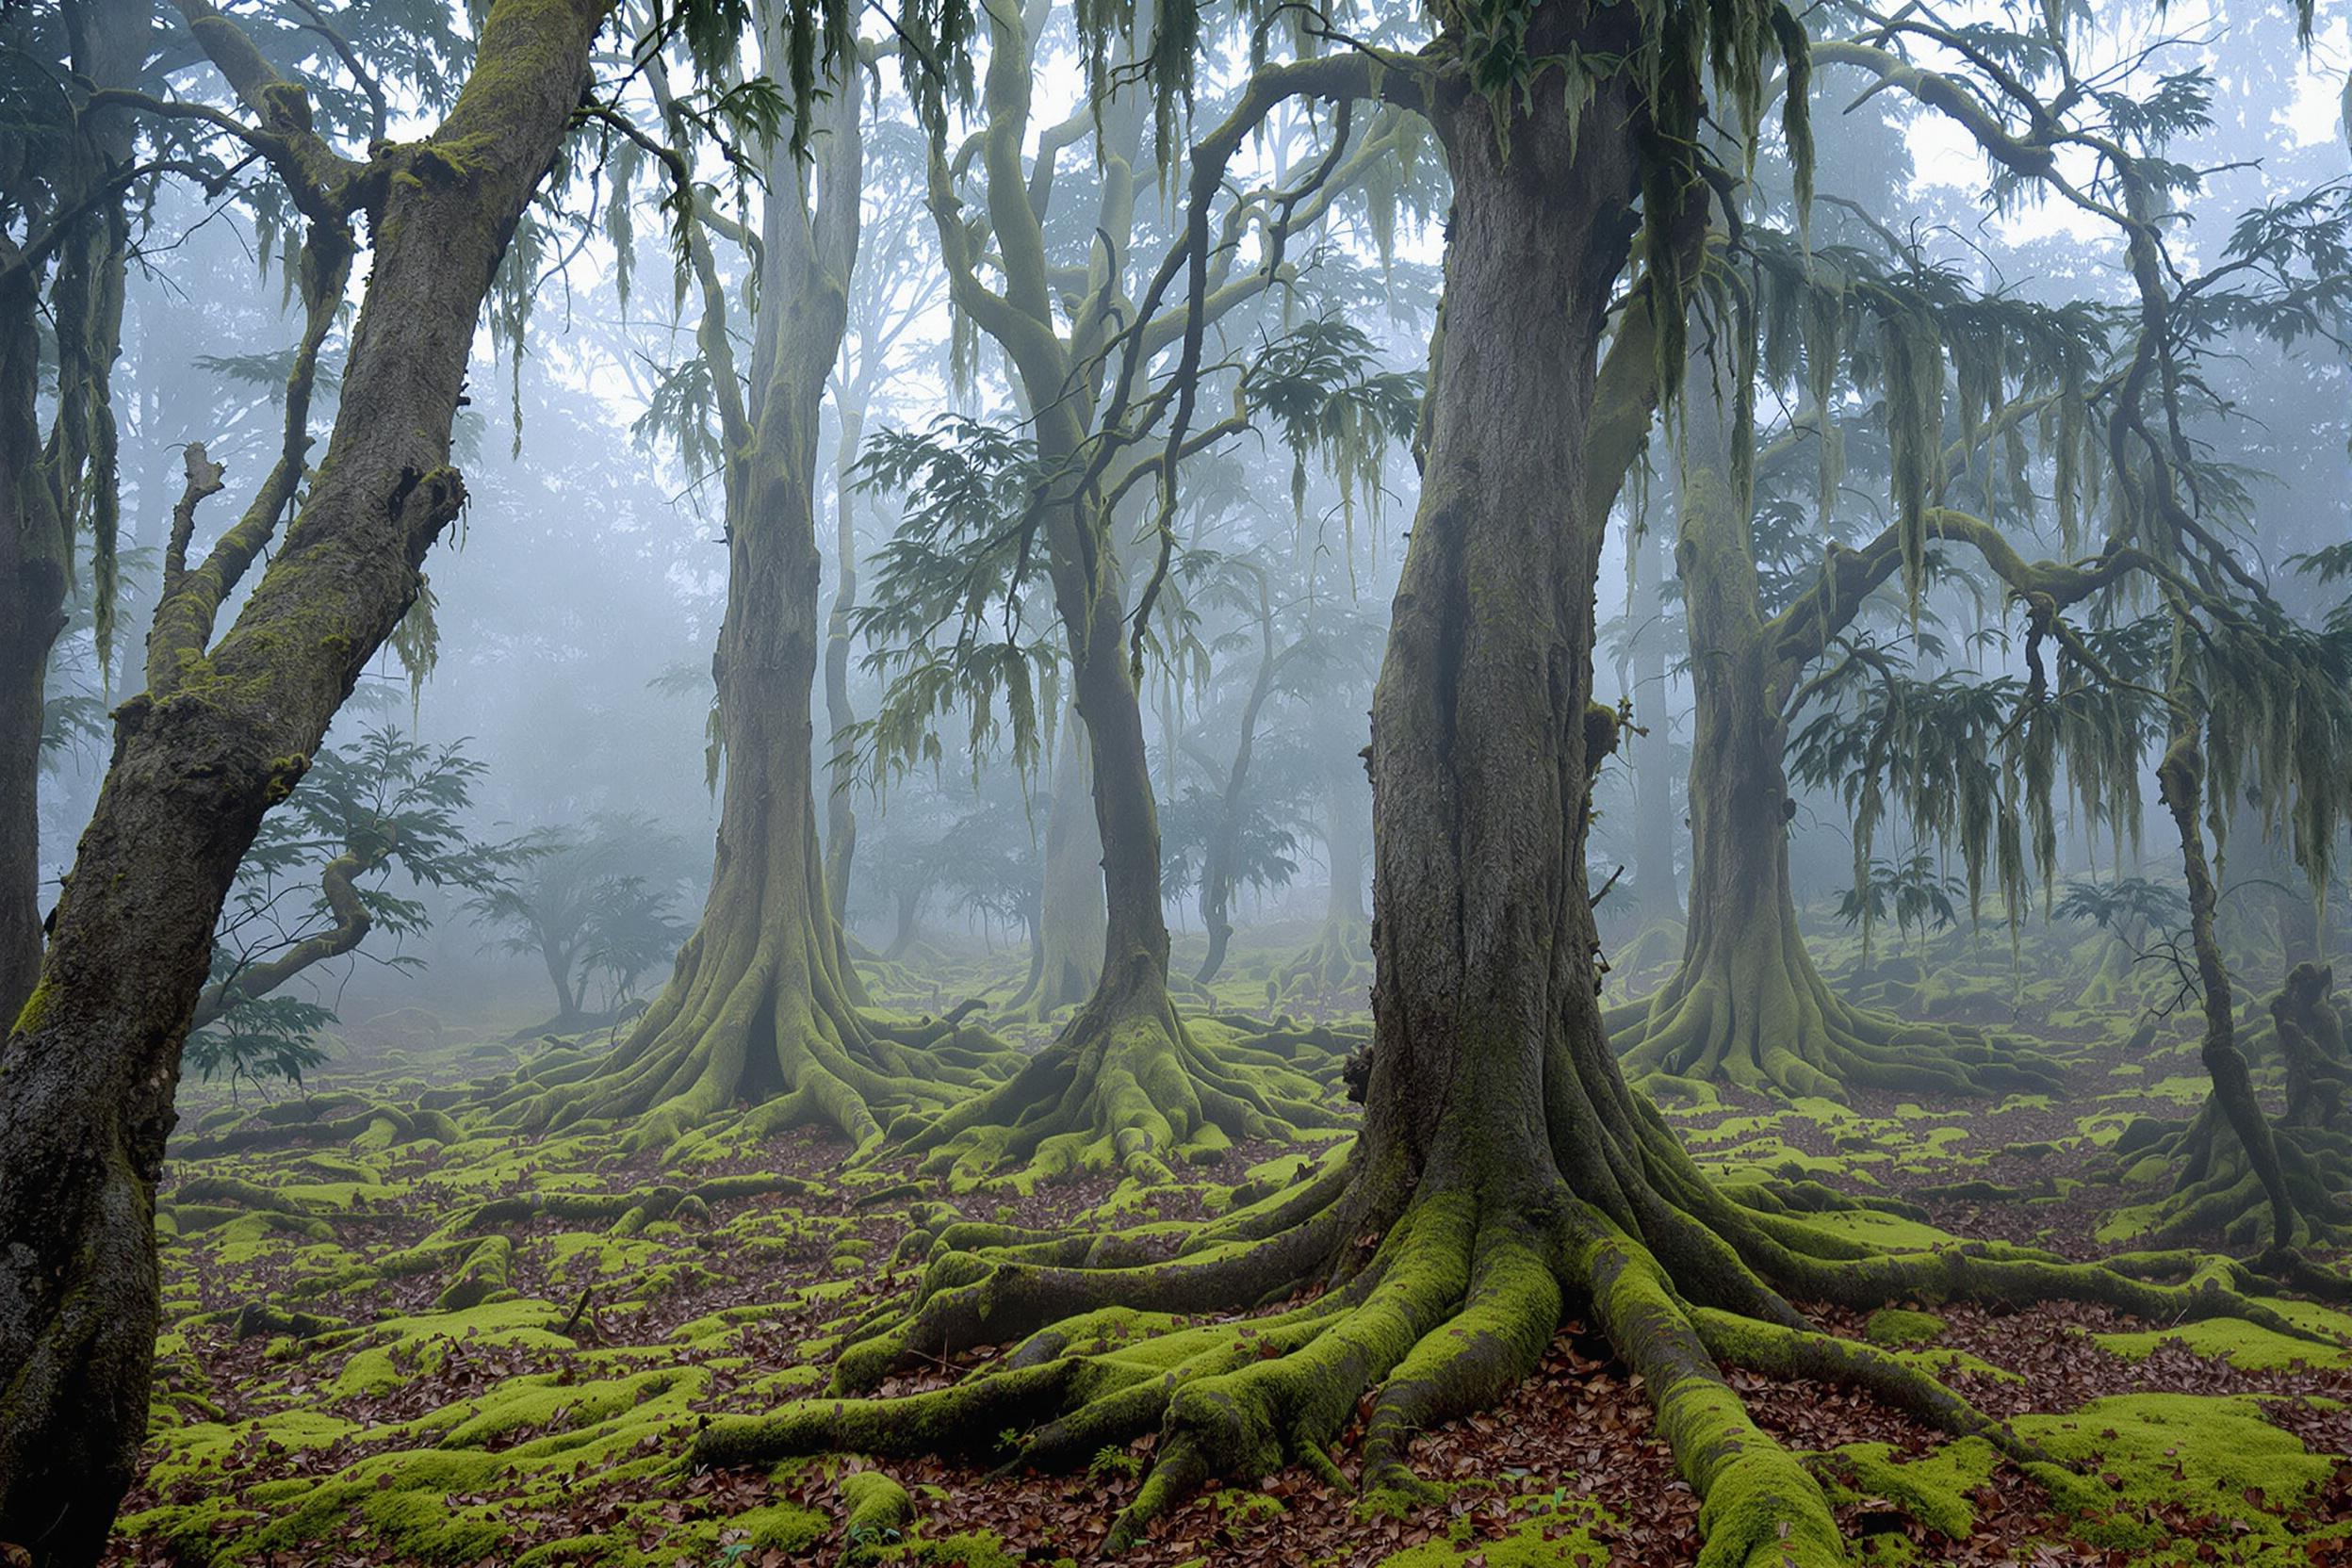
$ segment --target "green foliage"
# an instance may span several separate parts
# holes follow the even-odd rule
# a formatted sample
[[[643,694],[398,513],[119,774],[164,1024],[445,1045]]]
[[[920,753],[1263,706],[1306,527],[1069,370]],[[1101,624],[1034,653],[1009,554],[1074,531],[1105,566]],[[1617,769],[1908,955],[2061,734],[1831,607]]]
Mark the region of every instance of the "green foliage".
[[[1953,898],[1965,894],[1961,880],[1940,872],[1928,853],[1919,852],[1900,862],[1873,858],[1865,870],[1861,884],[1841,893],[1837,914],[1847,925],[1861,924],[1866,949],[1872,926],[1891,915],[1903,935],[1921,934],[1953,924],[1957,918]]]
[[[239,1004],[215,1024],[191,1034],[185,1046],[183,1061],[207,1082],[222,1076],[234,1090],[240,1083],[262,1090],[274,1084],[300,1088],[305,1072],[323,1064],[330,1056],[318,1041],[321,1032],[337,1021],[332,1008],[281,994]],[[234,958],[225,950],[216,949],[212,977],[217,984],[234,974]]]
[[[854,627],[870,649],[862,664],[888,682],[882,703],[842,738],[877,781],[898,776],[919,762],[937,765],[944,760],[937,722],[958,708],[971,712],[968,749],[974,774],[1001,750],[1024,776],[1035,773],[1059,707],[1057,657],[1049,624],[1040,627],[1025,612],[1026,596],[1040,584],[1046,565],[1035,537],[1043,516],[1035,499],[1049,482],[1033,443],[1001,425],[948,415],[922,432],[885,430],[869,438],[858,469],[859,489],[903,497],[902,523],[873,564],[869,595],[854,612]]]
[[[347,877],[366,922],[354,940],[381,933],[398,940],[425,932],[433,917],[421,890],[440,887],[478,894],[498,888],[531,854],[528,845],[478,840],[462,821],[484,765],[466,754],[465,740],[432,747],[385,726],[367,732],[352,748],[319,752],[288,799],[266,818],[243,861],[215,937],[208,1000],[218,999],[218,1017],[189,1036],[186,1054],[204,1077],[225,1070],[233,1081],[295,1081],[324,1057],[310,1041],[335,1017],[331,1009],[290,998],[244,992],[255,974],[283,962],[300,960],[294,972],[335,955],[314,947],[353,928],[335,903],[336,879]],[[367,955],[391,967],[415,968],[420,961],[397,952]]]

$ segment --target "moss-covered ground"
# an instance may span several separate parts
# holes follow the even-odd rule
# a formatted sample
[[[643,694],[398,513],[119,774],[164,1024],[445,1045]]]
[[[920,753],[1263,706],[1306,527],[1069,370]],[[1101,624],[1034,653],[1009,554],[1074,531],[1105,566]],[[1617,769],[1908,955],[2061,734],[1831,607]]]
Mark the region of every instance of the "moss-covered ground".
[[[755,1136],[731,1120],[694,1138],[688,1160],[626,1152],[613,1132],[529,1138],[469,1119],[460,1089],[557,1047],[499,1043],[415,1009],[359,1028],[306,1098],[262,1106],[191,1087],[161,1204],[165,1310],[146,1472],[127,1505],[111,1560],[125,1564],[738,1565],[1089,1562],[1138,1483],[1152,1442],[1102,1452],[1077,1476],[992,1476],[940,1459],[883,1465],[844,1455],[761,1471],[688,1472],[678,1459],[709,1416],[759,1413],[821,1387],[833,1348],[911,1281],[931,1241],[951,1225],[1118,1229],[1147,1257],[1184,1223],[1307,1176],[1336,1144],[1234,1146],[1152,1188],[1100,1168],[961,1191],[889,1161],[854,1168],[842,1139],[809,1128]],[[1759,1426],[1808,1457],[1864,1562],[2352,1563],[2352,1317],[2291,1301],[2280,1310],[2330,1343],[2304,1342],[2230,1320],[2154,1325],[2086,1306],[1813,1314],[1825,1329],[1919,1361],[2064,1463],[2023,1472],[1978,1438],[1952,1443],[1858,1392],[1734,1374]],[[2065,1094],[1944,1103],[1871,1095],[1788,1103],[1732,1093],[1667,1109],[1706,1168],[1724,1180],[1900,1200],[1912,1209],[1847,1209],[1828,1220],[1898,1250],[1998,1239],[2089,1258],[2127,1249],[2164,1179],[2110,1152],[2132,1118],[2193,1110],[2202,1089],[2185,1021],[2144,1032],[2128,1005],[2073,1006],[2065,973],[2018,983],[1998,957],[1926,965],[1876,1003],[1993,1021],[2045,1047],[2068,1075]],[[1247,1491],[1213,1488],[1165,1519],[1123,1560],[1152,1568],[1215,1564],[1672,1566],[1695,1560],[1697,1506],[1606,1344],[1571,1320],[1530,1379],[1495,1408],[1420,1435],[1412,1461],[1438,1499],[1402,1515],[1370,1510],[1302,1468]],[[1019,955],[922,956],[875,972],[888,1000],[916,1012],[1019,977]],[[1180,999],[1189,1012],[1265,1016],[1293,945],[1242,945],[1213,994]],[[890,1383],[898,1393],[945,1384],[987,1348]],[[1315,1022],[1364,1023],[1327,1000]]]

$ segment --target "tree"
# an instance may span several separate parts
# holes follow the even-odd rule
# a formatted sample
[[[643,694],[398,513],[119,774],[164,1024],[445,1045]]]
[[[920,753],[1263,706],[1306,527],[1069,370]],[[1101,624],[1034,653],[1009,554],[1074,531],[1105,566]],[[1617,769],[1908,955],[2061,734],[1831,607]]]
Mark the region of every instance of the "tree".
[[[32,990],[43,948],[40,888],[40,779],[47,661],[65,622],[76,538],[88,533],[101,648],[110,643],[118,506],[111,378],[121,345],[123,278],[132,225],[124,204],[129,188],[164,172],[159,163],[134,160],[135,122],[125,109],[95,102],[91,90],[131,87],[146,67],[152,20],[147,0],[70,0],[56,8],[10,8],[0,26],[0,1016],[12,1019]],[[44,325],[55,379],[48,432],[41,431]]]
[[[508,873],[529,854],[527,846],[479,841],[459,821],[484,766],[466,755],[464,740],[433,748],[383,725],[346,752],[321,748],[286,805],[265,820],[239,865],[233,905],[224,914],[213,946],[213,978],[198,999],[188,1027],[193,1034],[228,1021],[321,963],[353,954],[377,930],[397,939],[423,933],[432,922],[428,906],[389,887],[395,870],[415,888],[445,888],[486,898],[506,889]],[[413,966],[416,961],[393,955],[384,962]]]
[[[2155,789],[2179,839],[2211,1100],[2196,1120],[2159,1142],[2181,1173],[2158,1235],[2208,1226],[2235,1207],[2262,1215],[2262,1269],[2304,1287],[2342,1294],[2352,1286],[2304,1259],[2301,1248],[2334,1226],[2349,1170],[2328,1147],[2270,1125],[2235,1035],[2231,976],[2215,924],[2220,890],[2207,845],[2208,806],[2247,790],[2286,831],[2294,858],[2323,887],[2351,799],[2344,748],[2352,740],[2352,611],[2340,606],[2316,626],[2287,612],[2232,534],[2243,494],[2188,436],[2190,408],[2212,394],[2202,364],[2228,332],[2255,332],[2279,344],[2340,335],[2352,306],[2352,195],[2340,182],[2245,212],[2209,271],[2189,280],[2176,258],[2172,203],[2201,177],[2168,155],[2174,140],[2210,122],[2210,76],[2203,67],[2164,74],[2146,97],[2089,87],[2062,18],[2030,12],[1984,33],[1867,13],[1863,36],[1825,47],[1822,57],[1919,99],[1966,129],[1998,172],[1995,195],[2049,197],[2109,227],[2120,245],[2129,284],[2129,351],[2091,430],[2110,493],[2111,529],[2099,555],[2067,566],[2023,564],[1984,539],[1976,543],[2025,610],[2028,674],[2015,719],[1970,738],[2011,743],[2033,787],[2022,798],[2047,821],[2050,766],[2063,745],[2091,803],[2115,815],[2140,803],[2136,763],[2147,732],[2162,735]],[[1929,825],[1982,816],[1985,779],[1961,772],[1910,808]],[[1891,680],[1880,708],[1885,743],[1919,746],[1916,691]],[[2115,613],[2118,583],[2148,585],[2163,608],[2133,624],[2076,626],[2068,613]],[[1984,73],[1998,87],[1990,100],[1904,57],[1911,47]],[[2352,564],[2324,551],[2303,566],[2325,581]],[[2062,148],[2091,159],[2088,182],[2062,168]],[[2055,694],[2043,655],[2059,654]],[[2003,855],[2004,879],[2014,881],[2017,857]]]
[[[540,958],[555,994],[558,1011],[550,1020],[523,1032],[523,1037],[567,1034],[611,1022],[641,972],[672,957],[687,932],[670,914],[682,846],[647,815],[626,813],[597,816],[582,830],[543,830],[522,841],[525,860],[514,875],[475,893],[467,902],[477,920],[503,929],[499,943],[508,952]],[[607,1006],[599,1012],[588,1006],[588,987],[599,973],[607,980]]]
[[[1098,1237],[935,1255],[907,1315],[841,1355],[832,1396],[704,1429],[695,1457],[730,1464],[837,1448],[889,1454],[958,1449],[1044,1468],[1158,1428],[1152,1474],[1111,1534],[1115,1548],[1214,1477],[1254,1478],[1294,1459],[1334,1476],[1328,1446],[1361,1414],[1364,1485],[1375,1500],[1411,1498],[1413,1434],[1488,1401],[1534,1364],[1573,1298],[1635,1369],[1702,1507],[1707,1562],[1762,1567],[1845,1560],[1826,1502],[1796,1460],[1753,1425],[1717,1364],[1864,1384],[1947,1429],[1981,1434],[2061,1488],[2074,1480],[1935,1382],[1871,1350],[1813,1332],[1788,1301],[2074,1294],[2166,1311],[2263,1311],[2226,1292],[2158,1289],[2109,1273],[1977,1249],[1890,1257],[1807,1226],[1766,1193],[1721,1191],[1699,1174],[1652,1109],[1626,1091],[1600,1024],[1583,854],[1592,773],[1617,741],[1615,712],[1592,704],[1592,595],[1608,508],[1589,506],[1593,468],[1629,466],[1649,413],[1624,403],[1630,384],[1682,364],[1681,306],[1710,188],[1696,133],[1707,60],[1752,117],[1767,54],[1804,67],[1805,41],[1785,10],[1545,6],[1441,15],[1439,45],[1417,57],[1350,50],[1260,74],[1293,91],[1373,92],[1419,106],[1446,147],[1455,182],[1445,306],[1422,436],[1424,485],[1374,709],[1376,1031],[1364,1130],[1352,1152],[1285,1192],[1193,1232],[1169,1262],[1088,1266]],[[899,1368],[986,1343],[1016,1346],[1005,1359],[947,1388],[890,1400],[844,1398]],[[1595,363],[1637,236],[1643,270],[1600,368]],[[1198,1316],[1285,1301],[1243,1328]]]
[[[1043,577],[1086,743],[1106,896],[1104,956],[1090,996],[1056,1041],[1002,1086],[953,1107],[907,1140],[908,1149],[969,1169],[1115,1162],[1140,1180],[1168,1180],[1171,1154],[1332,1119],[1311,1082],[1267,1059],[1231,1061],[1180,1020],[1169,997],[1160,832],[1138,690],[1153,609],[1173,562],[1178,489],[1184,459],[1268,419],[1343,474],[1377,471],[1378,422],[1363,410],[1388,406],[1398,379],[1305,334],[1285,335],[1229,375],[1234,412],[1194,429],[1209,325],[1282,280],[1292,237],[1308,233],[1396,133],[1391,122],[1360,139],[1344,111],[1303,172],[1286,187],[1238,191],[1220,205],[1226,164],[1278,102],[1317,95],[1311,86],[1247,94],[1200,148],[1181,233],[1137,292],[1127,260],[1139,230],[1135,172],[1148,94],[1130,70],[1102,78],[1094,106],[1044,132],[1036,166],[1024,168],[1034,66],[1048,9],[989,0],[981,130],[958,154],[934,148],[931,200],[954,308],[1004,355],[1029,433],[999,433],[990,462],[975,460],[970,429],[906,437],[885,450],[888,482],[908,494],[917,538],[887,553],[865,625],[894,635],[895,686],[873,722],[881,766],[901,768],[936,748],[929,721],[951,706],[970,706],[984,740],[1002,702],[1017,760],[1032,766],[1042,736],[1039,637],[1014,613],[1032,575]],[[1098,181],[1082,270],[1054,265],[1046,224],[1065,181],[1054,161],[1098,122]],[[1146,513],[1153,558],[1131,607],[1119,531],[1130,496]],[[1234,243],[1212,244],[1212,208],[1226,239],[1257,229],[1255,265],[1239,263]],[[975,160],[985,220],[966,217],[958,183]],[[955,498],[983,493],[1001,504],[972,514]],[[1002,289],[982,277],[990,246]]]
[[[1610,1034],[1637,1078],[1705,1086],[1715,1082],[1841,1099],[1848,1085],[1964,1090],[2055,1086],[2048,1071],[1967,1032],[1910,1022],[1847,1004],[1817,972],[1800,931],[1788,864],[1788,827],[1796,808],[1787,775],[1789,716],[1821,694],[1808,674],[1827,655],[1866,669],[1863,656],[1845,653],[1849,629],[1906,554],[1907,522],[1898,519],[1855,551],[1837,545],[1769,596],[1757,558],[1751,460],[1736,455],[1752,421],[1729,402],[1754,398],[1752,384],[1720,396],[1710,389],[1750,373],[1748,360],[1697,365],[1676,443],[1676,559],[1690,644],[1694,710],[1689,780],[1690,893],[1682,960],[1654,996],[1610,1009]],[[1983,306],[1946,296],[1931,318],[1919,285],[1885,279],[1851,252],[1830,248],[1803,259],[1810,294],[1790,308],[1764,300],[1754,310],[1790,336],[1805,322],[1810,412],[1833,407],[1829,389],[1851,377],[1880,392],[1880,414],[1942,441],[1944,353],[1957,360],[1964,384],[1980,359],[2005,363],[2026,387],[1995,428],[2009,428],[2052,395],[2048,384],[2074,368],[2071,395],[2080,396],[2080,361],[2056,346],[2075,341],[2049,313]],[[1965,449],[1939,472],[1973,473]],[[2028,357],[2035,343],[2053,345],[2042,364]],[[1839,778],[1863,776],[1841,757]],[[1842,343],[1862,362],[1848,372]],[[1906,514],[1921,503],[1898,496]]]
[[[678,405],[690,451],[709,453],[719,466],[726,514],[728,602],[714,660],[717,748],[726,775],[712,879],[699,926],[679,950],[670,981],[608,1060],[523,1076],[493,1104],[532,1129],[626,1119],[632,1147],[664,1148],[739,1098],[762,1103],[761,1126],[826,1122],[866,1149],[882,1135],[876,1111],[938,1106],[984,1077],[994,1048],[956,1022],[888,1020],[872,1013],[826,889],[812,797],[811,694],[818,660],[816,496],[820,405],[845,331],[849,281],[858,250],[862,157],[855,51],[834,53],[796,127],[756,126],[751,152],[765,199],[756,235],[697,191],[687,152],[612,116],[614,131],[663,168],[680,209],[684,266],[701,306],[692,399]],[[738,368],[733,319],[739,299],[723,282],[711,241],[715,234],[756,254],[758,299],[749,365]],[[798,32],[789,8],[763,3],[751,18],[762,62],[782,69]],[[658,59],[648,73],[661,110],[680,140],[699,108],[674,95]]]
[[[608,7],[600,0],[495,0],[482,20],[473,71],[429,138],[373,142],[358,159],[338,153],[312,115],[311,98],[205,0],[176,0],[188,38],[235,92],[234,111],[202,102],[137,104],[106,89],[94,100],[203,127],[260,155],[283,184],[305,236],[298,273],[306,318],[281,461],[245,513],[201,559],[189,560],[196,502],[222,478],[192,452],[191,485],[175,526],[148,648],[147,689],[118,710],[113,761],[59,902],[40,981],[0,1053],[0,1533],[43,1565],[94,1563],[134,1467],[146,1418],[157,1308],[153,1202],[189,1016],[205,982],[216,921],[266,812],[293,793],[337,708],[418,595],[418,564],[465,500],[449,445],[477,322],[512,231],[564,141]],[[326,452],[279,538],[310,448],[306,384],[357,251],[363,216],[373,256]],[[224,634],[215,621],[273,538],[277,546]]]

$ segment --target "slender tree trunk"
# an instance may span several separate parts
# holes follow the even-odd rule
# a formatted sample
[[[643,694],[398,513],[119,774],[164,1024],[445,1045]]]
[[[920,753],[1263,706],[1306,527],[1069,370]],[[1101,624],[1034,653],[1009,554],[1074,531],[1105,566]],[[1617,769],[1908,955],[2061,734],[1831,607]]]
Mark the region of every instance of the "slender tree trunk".
[[[760,1106],[753,1133],[810,1121],[827,1122],[865,1149],[882,1136],[876,1108],[937,1106],[982,1079],[988,1047],[961,1042],[947,1055],[926,1050],[961,1032],[956,1023],[873,1017],[827,890],[816,813],[811,706],[819,657],[816,470],[820,404],[847,324],[849,275],[857,255],[861,171],[858,93],[845,74],[831,83],[808,166],[780,139],[768,148],[760,296],[746,390],[738,399],[726,293],[700,240],[694,259],[706,308],[698,335],[719,384],[727,449],[727,602],[713,664],[726,776],[712,877],[700,924],[680,949],[669,982],[609,1058],[582,1074],[573,1063],[519,1082],[495,1103],[531,1128],[625,1119],[632,1147],[666,1149],[740,1099]],[[765,59],[782,60],[783,11],[763,5],[758,12]]]
[[[1242,712],[1232,763],[1220,796],[1218,813],[1202,863],[1200,904],[1208,948],[1195,980],[1204,986],[1220,971],[1233,928],[1230,910],[1237,874],[1238,842],[1258,721],[1270,692],[1277,662],[1270,606],[1261,580],[1259,612],[1261,639],[1259,665]]]
[[[0,287],[0,1018],[14,1019],[32,990],[41,961],[40,770],[48,655],[65,623],[67,531],[48,473],[37,419],[40,388],[39,301],[33,280],[12,266],[12,249],[0,237],[0,263],[11,280]]]
[[[1635,627],[1627,666],[1632,679],[1635,721],[1645,732],[1629,737],[1628,751],[1634,773],[1634,889],[1642,923],[1684,920],[1675,860],[1679,836],[1674,809],[1668,722],[1671,703],[1666,657],[1667,631],[1658,623],[1661,605],[1662,532],[1653,525],[1632,547],[1634,560],[1630,612]]]
[[[9,239],[0,237],[0,1021],[14,1020],[35,985],[42,954],[40,797],[47,671],[51,650],[63,629],[77,513],[112,514],[117,507],[111,380],[121,343],[128,221],[119,198],[99,204],[68,227],[57,250],[48,313],[56,326],[57,401],[55,432],[45,444],[40,430],[41,267],[28,262]],[[144,64],[151,19],[143,0],[67,0],[61,8],[74,73],[100,87],[128,86]],[[48,171],[60,207],[71,205],[132,155],[136,128],[125,110],[86,111],[63,166]]]
[[[853,806],[851,769],[839,750],[839,738],[857,721],[848,688],[853,616],[858,591],[858,567],[851,478],[864,424],[863,412],[841,406],[837,409],[841,429],[835,462],[836,550],[837,589],[827,622],[824,671],[827,720],[834,739],[827,752],[825,870],[832,920],[838,924],[844,921],[858,825]]]
[[[226,638],[185,665],[168,697],[134,699],[120,711],[114,759],[61,900],[41,978],[0,1056],[0,1538],[21,1544],[42,1568],[96,1562],[136,1462],[146,1418],[157,1308],[154,1208],[188,1018],[204,981],[216,918],[266,809],[289,792],[359,674],[415,598],[419,563],[464,499],[448,447],[482,304],[514,222],[550,164],[575,107],[605,0],[500,1],[484,19],[475,74],[435,138],[467,149],[461,172],[439,155],[385,182],[369,288],[352,336],[335,431],[297,518]]]

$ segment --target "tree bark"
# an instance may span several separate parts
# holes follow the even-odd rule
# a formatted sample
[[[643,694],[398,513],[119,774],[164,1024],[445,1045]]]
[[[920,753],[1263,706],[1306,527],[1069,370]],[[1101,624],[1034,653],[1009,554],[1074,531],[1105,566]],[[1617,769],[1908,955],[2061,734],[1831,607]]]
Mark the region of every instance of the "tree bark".
[[[1676,568],[1684,588],[1694,707],[1687,802],[1690,832],[1690,886],[1682,961],[1668,983],[1650,998],[1611,1008],[1607,1021],[1629,1074],[1705,1097],[1719,1081],[1756,1090],[1842,1099],[1848,1085],[1961,1092],[2052,1086],[2050,1077],[1967,1030],[1916,1024],[1849,1004],[1817,972],[1801,931],[1788,872],[1788,835],[1795,808],[1786,778],[1787,712],[1804,664],[1780,645],[1778,625],[1763,612],[1744,498],[1734,492],[1726,419],[1707,388],[1715,378],[1705,364],[1693,364],[1678,456]]]
[[[1100,835],[1092,795],[1091,769],[1084,724],[1073,708],[1063,715],[1047,806],[1037,944],[1030,978],[1012,1004],[1042,1020],[1058,1009],[1085,1001],[1102,974],[1105,911]]]
[[[0,238],[0,1017],[14,1019],[32,990],[41,961],[40,777],[46,673],[49,651],[65,625],[67,529],[49,478],[37,419],[40,389],[39,295],[29,275],[23,275],[5,238]]]
[[[0,1056],[0,1537],[24,1546],[42,1568],[97,1561],[144,1432],[157,1306],[153,1212],[188,1020],[204,983],[216,919],[266,809],[289,792],[360,673],[415,598],[421,560],[464,499],[448,446],[482,303],[517,218],[552,160],[577,101],[606,0],[500,0],[484,19],[474,76],[430,142],[385,150],[393,170],[373,221],[374,272],[352,336],[335,433],[297,518],[226,637],[185,660],[169,695],[136,697],[119,712],[114,758],[61,899],[41,978]]]
[[[806,167],[781,138],[768,146],[760,250],[762,276],[748,378],[738,382],[726,300],[705,240],[692,255],[705,307],[698,336],[719,391],[728,548],[727,602],[713,664],[726,776],[711,883],[699,926],[680,949],[668,985],[603,1063],[550,1063],[547,1076],[525,1076],[494,1104],[531,1129],[626,1120],[630,1146],[665,1150],[738,1100],[760,1105],[753,1133],[815,1120],[833,1126],[864,1150],[882,1137],[877,1109],[936,1107],[985,1078],[995,1050],[977,1030],[927,1019],[904,1022],[873,1016],[827,890],[815,807],[811,706],[819,657],[816,470],[820,406],[847,326],[849,276],[857,256],[862,169],[855,62],[843,63],[830,81]],[[758,15],[765,59],[781,62],[786,42],[781,7],[762,6]]]

